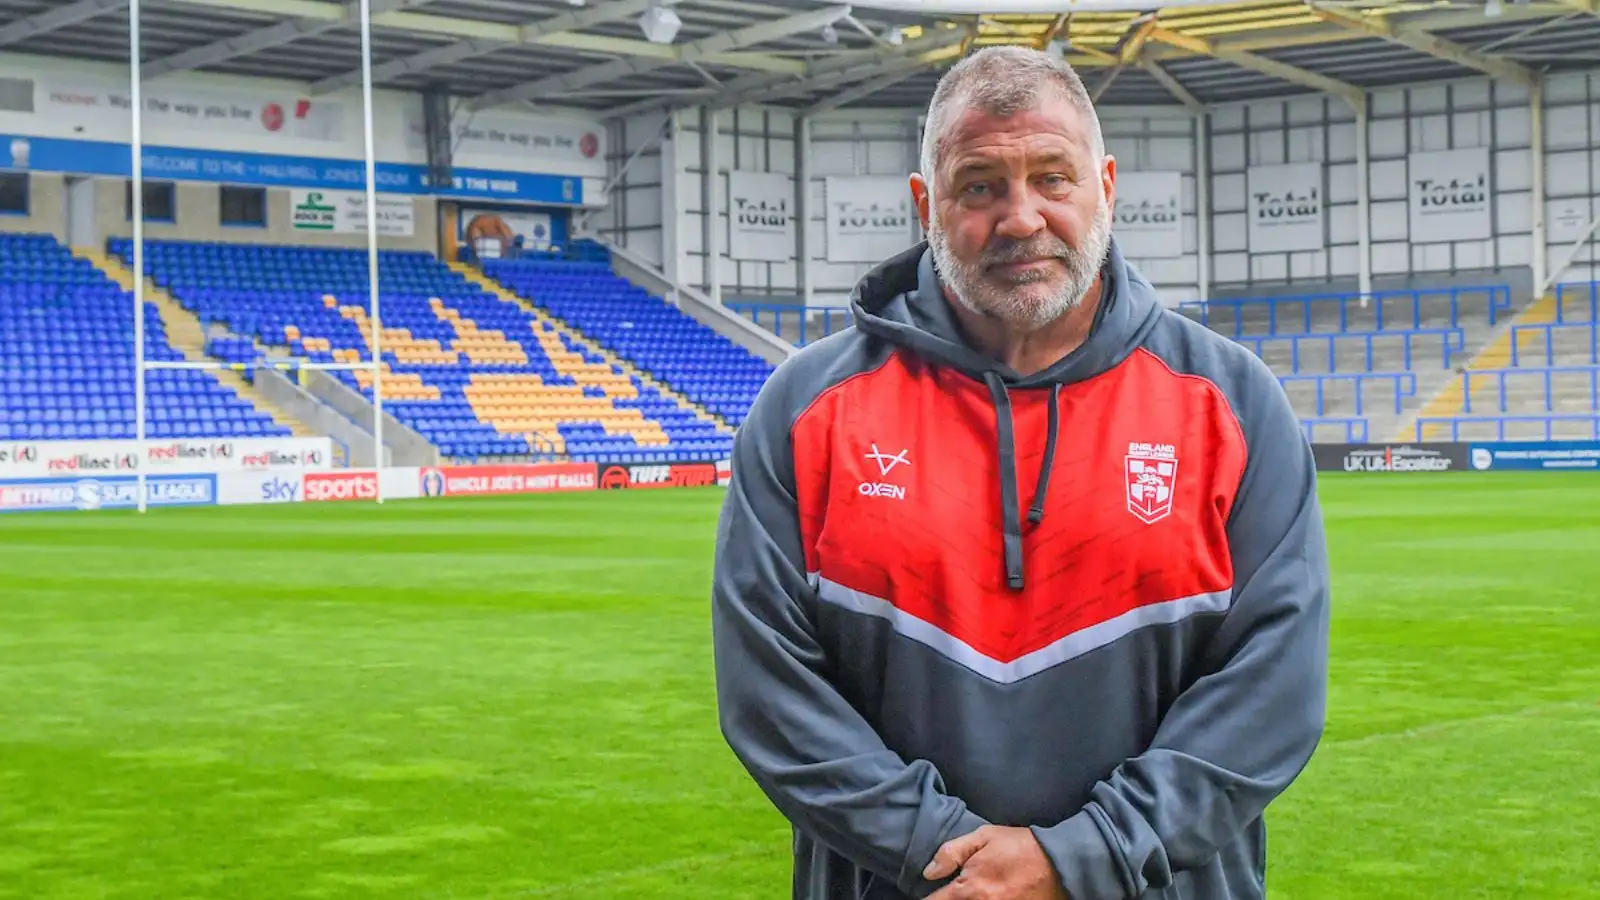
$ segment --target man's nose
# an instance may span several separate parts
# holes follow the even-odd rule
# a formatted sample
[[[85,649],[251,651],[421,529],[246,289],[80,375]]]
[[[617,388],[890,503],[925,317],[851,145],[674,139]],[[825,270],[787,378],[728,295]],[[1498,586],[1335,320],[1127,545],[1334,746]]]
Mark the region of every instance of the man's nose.
[[[1045,219],[1042,213],[1041,200],[1028,184],[1022,184],[1007,193],[1006,206],[1002,216],[995,229],[997,234],[1014,239],[1024,239],[1035,235],[1045,227]]]

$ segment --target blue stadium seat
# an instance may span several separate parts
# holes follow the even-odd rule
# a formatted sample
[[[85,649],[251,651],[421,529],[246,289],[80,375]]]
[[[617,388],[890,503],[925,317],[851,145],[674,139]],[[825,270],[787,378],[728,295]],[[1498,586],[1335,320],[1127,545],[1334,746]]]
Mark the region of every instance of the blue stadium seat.
[[[731,435],[548,326],[519,306],[487,291],[423,251],[384,251],[378,256],[382,311],[385,409],[436,445],[445,457],[468,460],[555,452],[585,461],[719,459],[731,453]],[[288,349],[296,358],[326,363],[370,359],[369,259],[365,250],[252,246],[176,241],[149,241],[144,251],[146,273],[207,325],[221,325],[239,338],[210,340],[207,352],[224,361],[247,362],[256,357],[255,342]],[[661,367],[640,366],[733,422],[739,421],[770,366],[732,371],[733,358],[670,378]],[[581,240],[549,264],[611,277],[604,247]],[[366,373],[336,372],[344,384],[372,398],[371,380]],[[132,242],[114,238],[108,249],[131,265]],[[638,364],[639,359],[599,334],[588,334]],[[705,385],[696,396],[681,385]],[[684,332],[679,339],[698,340],[699,332]]]
[[[51,235],[22,234],[0,236],[0,408],[8,411],[0,425],[0,439],[123,439],[135,436],[134,298],[87,260],[76,256]],[[158,370],[147,373],[147,434],[154,438],[267,435],[286,436],[291,432],[206,373],[192,370]],[[168,342],[157,307],[145,304],[145,358],[152,361],[178,361],[184,356]],[[172,407],[186,411],[183,418],[156,416]]]

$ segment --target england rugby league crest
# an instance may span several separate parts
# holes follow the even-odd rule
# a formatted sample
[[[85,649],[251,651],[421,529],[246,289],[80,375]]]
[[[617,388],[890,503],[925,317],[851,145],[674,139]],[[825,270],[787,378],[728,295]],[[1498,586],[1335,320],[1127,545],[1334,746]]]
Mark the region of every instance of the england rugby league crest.
[[[1171,513],[1178,462],[1173,445],[1132,442],[1129,447],[1125,462],[1125,471],[1128,509],[1135,517],[1148,524],[1161,520]]]

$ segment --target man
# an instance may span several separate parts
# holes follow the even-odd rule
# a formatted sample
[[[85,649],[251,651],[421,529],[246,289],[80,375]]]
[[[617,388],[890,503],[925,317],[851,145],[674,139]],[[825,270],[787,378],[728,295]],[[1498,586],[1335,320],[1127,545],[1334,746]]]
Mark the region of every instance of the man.
[[[713,620],[721,726],[735,754],[793,827],[796,900],[1113,900],[1117,898],[1251,900],[1265,896],[1264,808],[1299,774],[1320,738],[1324,717],[1329,583],[1311,452],[1276,378],[1253,354],[1160,306],[1151,287],[1122,257],[1109,231],[1116,173],[1082,82],[1065,64],[1029,49],[988,48],[968,57],[944,76],[929,106],[921,171],[910,184],[929,242],[886,262],[863,278],[852,299],[856,325],[800,352],[769,379],[738,437],[716,555]]]

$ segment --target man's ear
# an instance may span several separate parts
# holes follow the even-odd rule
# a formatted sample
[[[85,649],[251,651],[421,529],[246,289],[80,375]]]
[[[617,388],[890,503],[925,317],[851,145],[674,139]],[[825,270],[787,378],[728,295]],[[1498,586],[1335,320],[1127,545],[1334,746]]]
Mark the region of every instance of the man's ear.
[[[930,219],[930,194],[928,184],[921,173],[911,173],[909,182],[915,206],[924,232],[928,230]]]
[[[1111,154],[1105,154],[1101,175],[1103,191],[1105,195],[1108,209],[1115,209],[1115,200],[1116,160]]]

